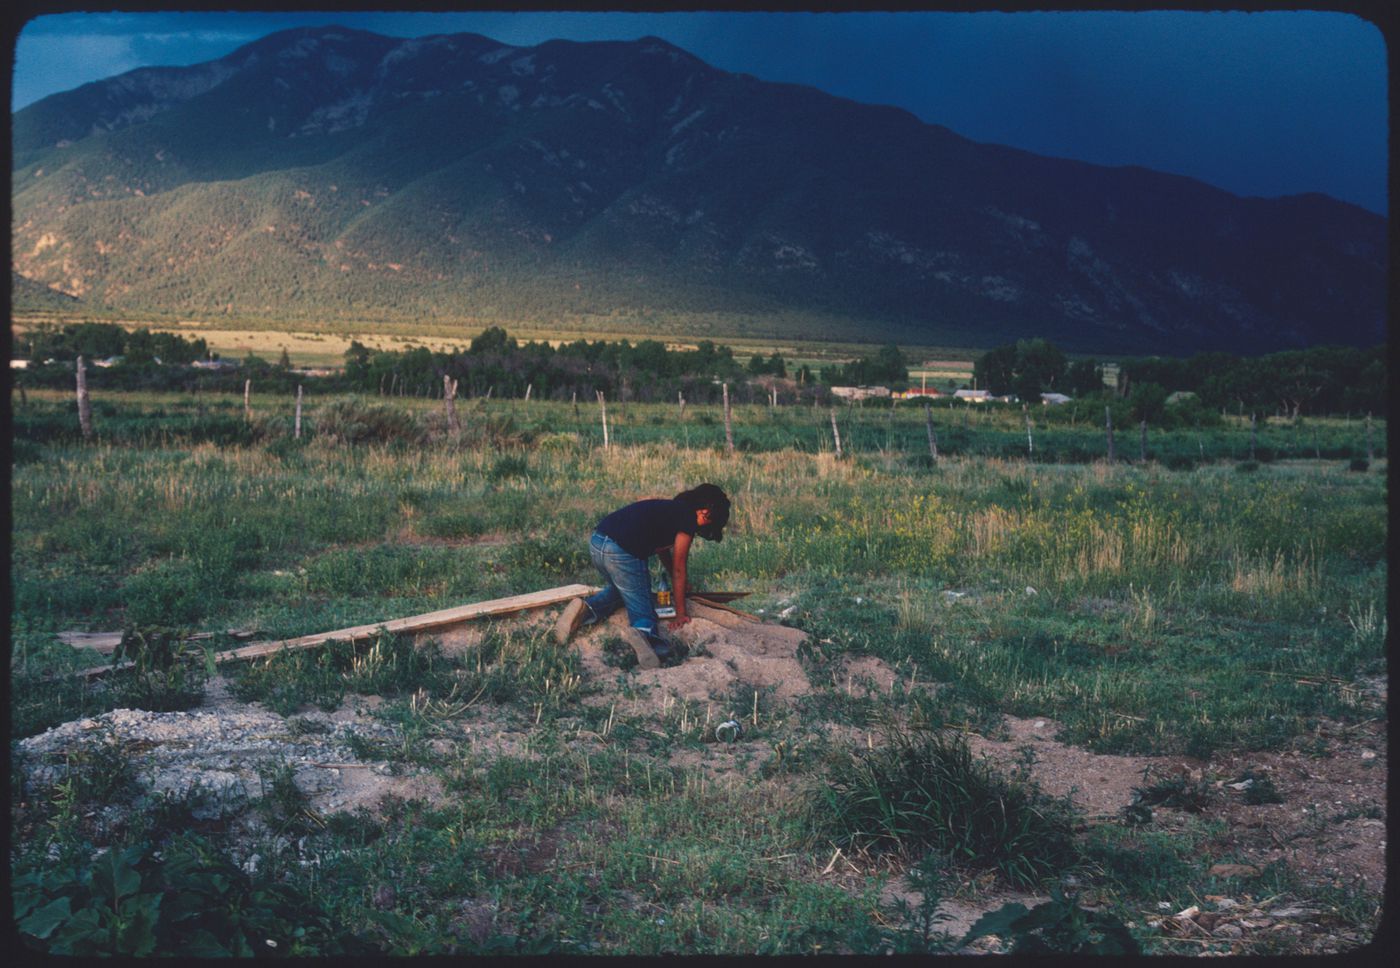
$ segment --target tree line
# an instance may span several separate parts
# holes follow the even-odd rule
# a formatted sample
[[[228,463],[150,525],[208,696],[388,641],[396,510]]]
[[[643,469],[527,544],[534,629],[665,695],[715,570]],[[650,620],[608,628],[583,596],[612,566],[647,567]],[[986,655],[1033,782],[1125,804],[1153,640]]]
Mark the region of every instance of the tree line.
[[[814,369],[804,365],[791,371],[780,353],[753,356],[745,366],[728,347],[703,339],[692,349],[671,349],[658,340],[574,341],[555,346],[538,341],[520,342],[496,325],[476,336],[465,349],[446,352],[420,347],[394,351],[374,350],[355,340],[346,351],[344,368],[332,376],[306,382],[294,372],[285,352],[276,364],[249,353],[233,370],[217,372],[172,365],[217,358],[203,339],[189,340],[174,334],[128,331],[115,324],[89,322],[62,326],[42,325],[14,339],[14,354],[40,364],[22,373],[19,385],[65,387],[71,380],[71,364],[80,355],[90,362],[122,356],[120,364],[91,373],[92,385],[126,389],[185,389],[238,390],[251,378],[261,391],[279,391],[304,381],[308,391],[368,393],[395,396],[439,396],[443,391],[443,377],[454,380],[462,396],[592,400],[595,393],[642,402],[675,401],[679,395],[694,403],[718,402],[722,383],[743,384],[766,377],[794,380],[799,398],[816,396],[832,383],[907,383],[907,368],[902,353],[893,343],[848,363]]]
[[[44,324],[12,336],[12,356],[35,361],[15,378],[20,386],[68,386],[72,361],[80,356],[92,362],[121,356],[121,364],[91,373],[92,385],[125,389],[241,390],[249,378],[263,391],[289,390],[304,382],[309,392],[361,392],[385,395],[440,396],[445,376],[456,381],[462,396],[592,400],[595,393],[642,402],[675,401],[678,395],[693,403],[717,403],[722,385],[786,379],[799,400],[825,398],[833,385],[886,385],[897,391],[908,386],[908,364],[894,343],[847,363],[791,368],[779,352],[739,362],[730,348],[705,339],[690,349],[671,349],[658,340],[574,341],[555,346],[538,341],[519,342],[498,325],[484,330],[464,349],[446,352],[420,347],[396,351],[373,350],[352,340],[340,373],[311,381],[294,372],[285,352],[275,364],[250,354],[227,372],[195,370],[187,364],[216,357],[204,339],[85,321],[66,325]],[[999,346],[982,354],[974,363],[974,385],[997,395],[1009,394],[1037,403],[1042,392],[1058,392],[1079,400],[1099,400],[1137,421],[1201,424],[1225,412],[1287,415],[1386,412],[1387,397],[1385,347],[1369,349],[1328,346],[1245,358],[1217,352],[1182,358],[1145,357],[1120,360],[1115,388],[1104,385],[1104,366],[1094,359],[1069,360],[1061,349],[1041,338]],[[1178,392],[1194,396],[1168,405],[1169,396]]]
[[[1116,387],[1105,387],[1103,365],[1093,359],[1070,361],[1057,346],[1043,339],[1029,339],[991,349],[974,363],[975,385],[996,395],[1012,394],[1025,401],[1038,402],[1041,393],[1058,392],[1077,399],[1103,397],[1127,402],[1135,418],[1158,422],[1167,414],[1169,396],[1191,394],[1195,398],[1182,404],[1187,409],[1291,416],[1343,413],[1385,412],[1387,401],[1385,347],[1365,348],[1326,346],[1278,352],[1256,357],[1243,357],[1221,352],[1201,353],[1185,358],[1143,357],[1119,361]]]

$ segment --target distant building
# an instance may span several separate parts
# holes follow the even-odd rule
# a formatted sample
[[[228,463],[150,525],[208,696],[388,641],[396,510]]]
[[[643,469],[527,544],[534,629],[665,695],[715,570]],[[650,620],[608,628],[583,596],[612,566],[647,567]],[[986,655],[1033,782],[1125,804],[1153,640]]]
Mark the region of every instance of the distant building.
[[[27,369],[30,365],[31,361],[26,359],[12,359],[10,362],[11,369]]]
[[[302,369],[293,369],[288,372],[294,374],[309,377],[327,377],[334,376],[337,371],[329,368],[304,368]]]
[[[1040,394],[1042,404],[1048,405],[1059,405],[1071,402],[1072,398],[1063,394],[1052,392],[1044,392]]]
[[[989,390],[983,390],[958,389],[953,394],[955,399],[965,400],[969,402],[987,402],[993,399]]]
[[[102,360],[95,360],[93,363],[94,366],[102,368],[109,368],[124,361],[124,357],[120,355],[116,355]]]
[[[224,360],[195,360],[190,365],[195,368],[220,372],[236,370],[239,367],[237,363]]]
[[[1165,403],[1169,405],[1177,404],[1197,397],[1197,393],[1190,391],[1177,391],[1172,393],[1166,398]]]
[[[888,387],[880,386],[862,386],[858,387],[842,386],[832,386],[831,393],[835,396],[845,399],[858,400],[869,398],[887,398],[891,397],[891,391]]]
[[[920,387],[918,388],[911,388],[901,393],[894,394],[895,397],[902,399],[927,398],[938,398],[946,395],[943,392],[931,387]]]

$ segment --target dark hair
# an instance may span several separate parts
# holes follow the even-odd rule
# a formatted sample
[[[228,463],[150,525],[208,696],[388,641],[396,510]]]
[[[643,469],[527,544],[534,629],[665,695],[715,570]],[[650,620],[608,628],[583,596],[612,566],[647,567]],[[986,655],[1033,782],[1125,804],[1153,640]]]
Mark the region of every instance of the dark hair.
[[[693,510],[708,509],[711,513],[711,519],[709,523],[697,529],[697,533],[708,540],[717,542],[722,540],[723,535],[722,531],[729,519],[731,504],[730,499],[720,487],[711,483],[702,483],[696,487],[676,495],[675,500],[684,503]]]

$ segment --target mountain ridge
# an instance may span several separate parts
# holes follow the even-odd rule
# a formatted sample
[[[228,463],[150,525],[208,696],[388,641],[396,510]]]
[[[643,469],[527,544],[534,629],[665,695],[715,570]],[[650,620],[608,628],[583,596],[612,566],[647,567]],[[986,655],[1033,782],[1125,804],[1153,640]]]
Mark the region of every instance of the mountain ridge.
[[[1259,352],[1327,341],[1369,346],[1384,337],[1386,219],[1322,195],[1250,200],[1181,176],[1135,167],[1112,168],[975,142],[893,106],[861,104],[800,85],[776,84],[716,69],[666,41],[550,42],[518,48],[473,33],[400,39],[344,28],[301,28],[269,35],[217,60],[186,68],[145,68],[49,97],[13,115],[14,271],[96,306],[130,312],[454,319],[566,319],[581,315],[630,316],[643,328],[688,315],[728,319],[734,328],[810,313],[833,339],[964,333],[970,346],[1018,336],[1048,336],[1072,348],[1188,353],[1205,349]]]

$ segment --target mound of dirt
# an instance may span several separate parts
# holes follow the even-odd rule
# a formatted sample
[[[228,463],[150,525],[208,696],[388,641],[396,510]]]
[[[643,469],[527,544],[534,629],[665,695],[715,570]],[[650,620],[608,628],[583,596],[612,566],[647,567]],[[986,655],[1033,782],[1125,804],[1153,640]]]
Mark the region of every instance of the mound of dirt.
[[[693,602],[688,606],[692,621],[670,635],[688,646],[691,654],[677,666],[651,670],[634,670],[631,685],[658,698],[664,696],[699,702],[718,702],[733,695],[737,688],[771,689],[775,700],[786,703],[811,692],[811,685],[796,653],[807,635],[796,629],[759,622],[735,613]],[[590,676],[604,682],[614,677],[617,669],[607,664],[604,644],[607,639],[620,636],[627,623],[626,614],[620,610],[606,621],[577,635],[573,644],[578,650],[583,667]],[[611,698],[594,697],[611,703]]]

